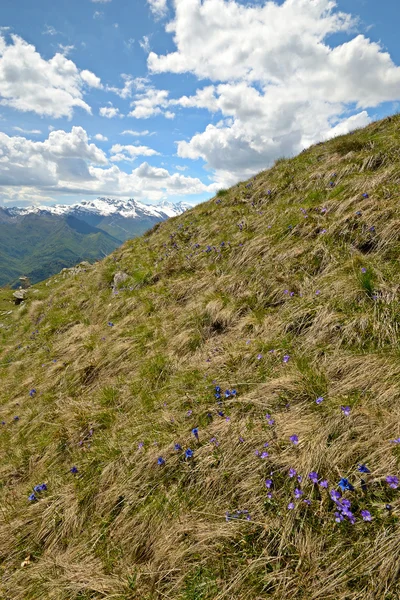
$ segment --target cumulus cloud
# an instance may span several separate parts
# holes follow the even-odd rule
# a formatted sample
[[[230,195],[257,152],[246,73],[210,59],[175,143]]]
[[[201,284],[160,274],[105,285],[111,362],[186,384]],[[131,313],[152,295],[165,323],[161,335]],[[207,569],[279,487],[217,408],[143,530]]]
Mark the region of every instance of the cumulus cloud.
[[[149,5],[150,9],[156,18],[158,19],[163,17],[166,16],[168,9],[167,4],[167,0],[147,0],[147,1]]]
[[[153,116],[161,114],[170,119],[174,118],[175,114],[168,110],[164,110],[170,105],[169,94],[168,90],[157,90],[149,87],[144,93],[136,94],[135,98],[131,104],[133,110],[127,115],[139,119],[146,119]]]
[[[94,139],[98,141],[108,141],[108,138],[105,136],[99,133],[94,135]]]
[[[132,116],[153,115],[172,107],[204,109],[220,115],[220,122],[208,126],[189,140],[178,142],[178,156],[192,159],[202,158],[221,184],[232,183],[270,165],[277,156],[294,154],[313,143],[366,124],[371,120],[366,109],[400,98],[400,70],[381,46],[360,35],[353,34],[358,23],[352,16],[338,10],[336,0],[292,0],[264,2],[260,5],[245,5],[235,0],[175,0],[175,18],[165,28],[172,35],[177,49],[162,56],[150,51],[147,64],[151,73],[189,73],[201,80],[211,80],[212,85],[200,86],[194,95],[171,100],[165,90],[163,95],[155,90],[135,104]],[[329,35],[343,33],[350,38],[336,47],[329,46]]]
[[[107,118],[122,117],[123,117],[118,108],[114,107],[111,105],[112,106],[102,107],[99,110],[99,115]]]
[[[96,88],[98,89],[102,88],[102,86],[100,78],[98,77],[93,73],[87,70],[82,70],[80,74],[82,80],[90,87]]]
[[[83,90],[86,85],[100,86],[100,80],[90,71],[80,71],[74,63],[61,53],[56,53],[50,60],[44,60],[33,45],[29,44],[17,35],[11,35],[12,43],[8,44],[0,34],[0,105],[9,106],[17,110],[26,112],[31,111],[43,116],[71,118],[75,108],[79,107],[91,114],[91,108],[83,99]]]
[[[215,186],[203,184],[199,179],[184,176],[178,173],[171,173],[167,170],[151,166],[145,162],[129,173],[120,170],[116,164],[110,164],[104,152],[94,144],[89,142],[86,131],[80,127],[73,127],[70,133],[60,130],[52,131],[44,142],[37,142],[18,136],[11,137],[0,132],[0,198],[8,202],[16,199],[34,198],[38,201],[47,201],[53,196],[62,193],[74,194],[113,195],[121,197],[135,197],[139,199],[158,200],[173,195],[187,195],[215,192]],[[129,158],[141,155],[153,155],[157,152],[144,146],[130,146],[114,145],[112,149],[112,155],[124,154]]]
[[[110,159],[113,162],[127,161],[131,161],[135,160],[139,156],[147,156],[160,155],[157,151],[146,146],[135,145],[124,145],[116,144],[112,146],[111,151],[110,151],[112,155]]]

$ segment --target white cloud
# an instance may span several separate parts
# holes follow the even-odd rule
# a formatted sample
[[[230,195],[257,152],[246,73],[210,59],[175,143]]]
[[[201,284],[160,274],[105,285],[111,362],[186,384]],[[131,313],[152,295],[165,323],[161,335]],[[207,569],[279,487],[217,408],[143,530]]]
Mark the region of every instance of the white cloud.
[[[59,33],[53,26],[45,25],[45,30],[41,33],[44,35],[49,35],[53,36],[58,34]]]
[[[107,86],[107,90],[115,93],[124,99],[131,97],[133,93],[133,90],[139,90],[144,89],[147,85],[147,79],[142,77],[133,78],[131,75],[122,73],[121,76],[124,82],[124,88],[119,88],[112,86]]]
[[[124,116],[120,113],[119,109],[112,106],[108,106],[106,107],[100,107],[99,112],[100,116],[106,117],[107,118],[122,117]]]
[[[36,142],[20,136],[10,137],[0,131],[0,197],[4,201],[10,201],[14,198],[19,199],[34,198],[38,201],[44,201],[62,193],[118,196],[127,198],[133,196],[139,199],[157,200],[177,195],[183,196],[215,191],[215,185],[206,185],[196,178],[186,177],[178,173],[171,173],[165,169],[153,167],[145,162],[129,173],[122,171],[114,164],[110,165],[104,152],[94,144],[89,143],[87,133],[80,127],[73,127],[70,133],[60,130],[51,132],[45,142]],[[129,157],[154,154],[155,151],[144,146],[126,146],[116,145],[113,149],[115,155],[125,153]]]
[[[113,0],[91,0],[91,2],[96,3],[101,3],[103,4],[111,2]]]
[[[143,92],[144,93],[137,94],[131,105],[134,109],[127,115],[139,119],[145,119],[159,114],[163,114],[168,118],[172,118],[176,115],[172,113],[164,110],[169,106],[169,92],[166,90],[157,90],[150,88]]]
[[[64,56],[67,56],[71,51],[75,49],[75,46],[73,45],[64,45],[60,43],[59,42],[58,46]]]
[[[83,99],[83,90],[89,73],[93,81],[99,79],[88,71],[80,72],[75,63],[68,59],[62,53],[56,53],[50,60],[44,60],[31,44],[26,43],[20,36],[11,35],[12,43],[7,45],[4,38],[0,35],[0,105],[9,106],[17,110],[26,112],[31,111],[43,116],[49,116],[57,118],[65,116],[71,118],[75,107],[79,107],[91,114],[91,108]]]
[[[149,36],[147,36],[145,35],[139,42],[140,47],[147,53],[150,51],[150,47]]]
[[[112,146],[110,153],[115,156],[111,156],[110,160],[113,162],[126,161],[131,161],[135,160],[139,156],[147,156],[160,155],[157,151],[146,146],[142,146],[124,145],[116,144]]]
[[[104,12],[100,11],[95,11],[93,15],[93,19],[99,19],[104,17]]]
[[[104,141],[102,142],[108,141],[108,138],[105,136],[99,133],[93,136],[95,140],[100,141]]]
[[[155,16],[158,19],[163,17],[166,16],[168,9],[167,4],[167,0],[147,0],[148,3],[152,12]]]
[[[134,38],[130,38],[126,41],[124,41],[124,44],[127,49],[127,50],[131,50],[133,46],[134,42],[135,44],[135,40]]]
[[[203,159],[208,167],[214,171],[217,181],[227,185],[267,167],[279,156],[295,154],[310,144],[368,123],[370,118],[366,109],[384,102],[400,99],[400,70],[381,46],[358,34],[334,48],[329,45],[329,36],[336,33],[351,35],[358,22],[349,15],[338,10],[336,0],[292,0],[264,2],[260,5],[245,5],[234,0],[175,0],[175,19],[165,29],[174,35],[176,50],[165,55],[149,54],[148,65],[151,73],[191,73],[201,80],[208,79],[215,83],[199,89],[193,96],[168,101],[168,94],[157,101],[155,90],[150,98],[145,97],[134,104],[133,116],[150,116],[173,106],[185,108],[202,108],[222,116],[218,125],[211,124],[187,141],[178,141],[178,155],[185,158]]]
[[[17,131],[21,133],[34,135],[38,135],[42,133],[41,130],[28,130],[21,128],[17,126],[15,126],[14,125],[13,130]]]
[[[131,130],[123,130],[125,131],[121,132],[121,135],[131,135],[137,137],[143,136],[152,135],[148,130],[139,131]]]
[[[102,86],[100,78],[98,77],[93,73],[87,70],[82,70],[80,74],[81,77],[84,82],[90,87],[96,88],[98,89],[102,88]]]

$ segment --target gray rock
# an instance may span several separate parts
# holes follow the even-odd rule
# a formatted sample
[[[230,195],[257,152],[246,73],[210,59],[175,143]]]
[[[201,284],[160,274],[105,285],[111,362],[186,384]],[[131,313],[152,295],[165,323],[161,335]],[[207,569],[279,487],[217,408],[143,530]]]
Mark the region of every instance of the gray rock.
[[[27,294],[27,290],[23,289],[19,289],[13,293],[14,301],[15,304],[18,305],[22,303],[24,301]]]
[[[120,271],[119,271],[114,275],[112,287],[114,289],[118,288],[119,285],[123,283],[127,280],[129,276],[127,273]]]

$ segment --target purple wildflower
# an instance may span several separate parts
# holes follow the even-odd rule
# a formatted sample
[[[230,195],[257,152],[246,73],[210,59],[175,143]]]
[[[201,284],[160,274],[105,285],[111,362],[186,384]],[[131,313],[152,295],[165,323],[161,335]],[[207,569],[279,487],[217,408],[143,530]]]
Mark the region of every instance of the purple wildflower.
[[[318,473],[316,472],[310,472],[309,474],[309,478],[313,484],[318,484]]]
[[[31,502],[33,502],[37,501],[37,498],[34,493],[33,493],[28,496],[28,500]]]
[[[193,452],[189,447],[185,452],[185,458],[188,459],[192,458],[194,453]]]
[[[391,440],[391,443],[398,444],[400,444],[400,437],[397,438],[393,440]]]
[[[316,400],[316,404],[319,405],[323,402],[324,398],[322,397],[318,397]]]
[[[299,442],[298,437],[295,433],[294,435],[290,436],[289,439],[294,445],[298,445]]]
[[[262,358],[262,354],[258,354],[257,356],[257,360],[261,360]]]
[[[397,489],[398,488],[399,480],[397,476],[387,476],[386,479],[387,484],[388,482],[389,487],[393,489]]]
[[[304,492],[300,489],[299,488],[295,488],[294,493],[294,495],[296,499],[300,499]]]
[[[35,390],[34,388],[29,391],[29,396],[32,397],[36,394],[36,388]]]
[[[271,488],[273,483],[271,479],[266,479],[265,482],[265,486],[269,489]]]
[[[372,517],[369,511],[367,510],[361,510],[361,515],[364,521],[371,521],[372,519]]]
[[[192,431],[192,433],[196,439],[197,440],[199,440],[198,429],[199,428],[193,428]]]
[[[269,425],[273,426],[275,422],[274,419],[270,416],[272,415],[266,414],[266,416],[265,417]]]
[[[340,513],[339,512],[335,512],[335,521],[338,523],[342,522],[344,520],[344,516]]]
[[[289,511],[290,510],[293,510],[295,508],[295,504],[292,502],[290,502],[287,507]]]
[[[362,266],[361,271],[364,275],[367,271],[368,270],[364,267],[363,268]]]
[[[157,461],[157,463],[160,467],[161,466],[165,464],[165,459],[163,457],[159,457]]]
[[[295,476],[296,476],[296,470],[292,468],[290,468],[289,471],[289,477],[292,478]]]
[[[343,406],[342,405],[341,410],[345,416],[349,416],[351,411],[351,408],[348,406]]]
[[[261,458],[264,459],[268,458],[269,456],[268,452],[264,452],[261,454]]]
[[[329,484],[327,480],[323,480],[319,483],[320,487],[327,489]]]
[[[255,450],[254,454],[256,455],[254,456],[259,456],[260,454],[260,452],[257,448],[257,450]]]
[[[311,500],[307,499],[304,499],[303,502],[309,506],[311,505]]]
[[[285,355],[283,358],[283,362],[286,363],[288,363],[289,359],[290,361],[290,357],[289,355]]]
[[[73,474],[77,474],[78,472],[78,468],[75,466],[73,466],[70,470],[71,473]]]
[[[331,499],[335,502],[337,502],[339,501],[341,497],[341,493],[340,492],[333,489],[330,491],[330,495]]]
[[[174,448],[176,451],[180,451],[182,450],[182,446],[178,443],[177,442],[174,446]]]

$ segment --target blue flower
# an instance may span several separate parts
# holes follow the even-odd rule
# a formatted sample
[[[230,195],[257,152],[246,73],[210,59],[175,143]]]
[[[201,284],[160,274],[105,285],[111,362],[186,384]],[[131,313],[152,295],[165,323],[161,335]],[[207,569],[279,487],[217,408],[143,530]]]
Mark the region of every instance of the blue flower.
[[[359,465],[358,466],[358,471],[362,473],[370,473],[370,471],[365,464],[361,464]]]
[[[294,435],[290,436],[289,439],[294,445],[298,445],[299,442],[298,437],[295,433]]]
[[[316,400],[316,404],[319,405],[323,402],[324,398],[322,397],[318,397]]]
[[[290,360],[290,356],[289,355],[285,355],[283,358],[283,362],[286,363]]]
[[[160,467],[161,466],[165,464],[165,459],[161,457],[159,457],[157,461],[157,463]]]
[[[176,443],[174,447],[176,451],[178,451],[182,450],[182,448],[180,444],[178,443]]]
[[[225,398],[229,398],[231,394],[229,390],[226,390],[225,393]]]
[[[290,510],[293,510],[295,508],[295,504],[292,502],[290,502],[287,507],[289,511]]]
[[[74,474],[78,473],[78,468],[75,466],[73,466],[70,470],[71,473]]]
[[[320,487],[327,489],[329,484],[327,480],[323,480],[319,483]]]
[[[339,480],[338,486],[344,491],[348,490],[353,492],[354,488],[347,478],[343,478]]]
[[[114,325],[112,322],[108,322],[108,326],[111,327],[115,326]]]
[[[29,391],[29,396],[32,397],[36,394],[36,388],[35,390],[34,388]]]
[[[216,386],[215,388],[215,392],[218,393],[222,392],[221,391],[221,390],[220,386]]]
[[[273,483],[271,479],[266,479],[265,482],[266,487],[269,489],[271,488]]]
[[[28,499],[30,502],[34,502],[38,499],[37,498],[33,492],[32,495],[31,493],[28,497]]]
[[[351,408],[348,406],[343,406],[342,405],[341,410],[345,416],[349,416],[350,414]]]
[[[317,484],[318,482],[318,473],[316,472],[310,472],[309,475],[309,479],[313,482],[311,483]]]
[[[292,478],[295,476],[296,476],[296,470],[292,468],[290,468],[289,471],[289,477]]]
[[[192,433],[197,440],[199,440],[198,429],[197,427],[192,429]]]
[[[194,453],[193,452],[189,447],[185,452],[185,458],[188,459],[192,458]]]

